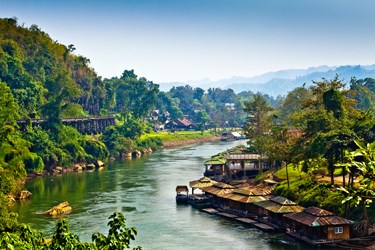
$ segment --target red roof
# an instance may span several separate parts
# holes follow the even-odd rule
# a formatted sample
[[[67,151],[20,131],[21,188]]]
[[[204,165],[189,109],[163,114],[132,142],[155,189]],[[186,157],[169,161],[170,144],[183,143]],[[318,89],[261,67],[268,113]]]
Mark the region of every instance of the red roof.
[[[305,209],[304,208],[304,212],[308,213],[315,216],[321,217],[326,216],[330,216],[334,215],[333,213],[323,209],[315,207],[309,207]]]
[[[187,127],[191,125],[192,124],[189,120],[185,118],[181,119],[178,118],[176,121],[177,121],[178,125],[182,125]]]
[[[330,212],[319,208],[314,207],[305,208],[303,212],[293,213],[285,215],[284,216],[289,219],[311,227],[315,227],[333,225],[346,225],[351,224],[354,222],[347,219],[337,216]]]

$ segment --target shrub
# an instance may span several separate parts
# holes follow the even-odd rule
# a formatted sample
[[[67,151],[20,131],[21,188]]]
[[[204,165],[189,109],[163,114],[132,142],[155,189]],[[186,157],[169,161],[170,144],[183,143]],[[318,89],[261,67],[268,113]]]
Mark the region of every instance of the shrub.
[[[50,138],[52,138],[49,133],[49,132],[39,127],[36,127],[29,130],[22,135],[24,139],[28,140],[31,144],[30,151],[36,153],[42,158],[45,165],[50,165],[58,162],[59,160],[59,149],[57,146],[56,142],[55,142]]]
[[[106,146],[103,142],[99,141],[86,140],[84,143],[84,149],[88,155],[92,156],[94,158],[98,159],[102,159],[102,160],[108,157],[110,155]]]
[[[35,153],[31,153],[31,152],[29,153],[24,155],[23,158],[24,165],[27,172],[27,173],[31,173],[34,172],[39,173],[43,171],[44,169],[44,164],[42,158]]]
[[[158,137],[148,137],[150,138],[141,139],[141,140],[137,142],[137,148],[141,149],[150,148],[153,150],[156,150],[160,148],[163,144],[162,140]]]
[[[63,144],[62,145],[62,149],[66,151],[70,156],[73,162],[74,161],[83,161],[86,159],[87,155],[84,149],[78,142],[79,141],[70,141]]]
[[[121,134],[119,129],[117,128],[119,127],[112,126],[107,128],[103,134],[103,135],[102,139],[105,144],[110,152],[111,155],[115,157],[119,157],[123,153],[132,151],[135,147],[134,143],[131,139],[127,138]]]

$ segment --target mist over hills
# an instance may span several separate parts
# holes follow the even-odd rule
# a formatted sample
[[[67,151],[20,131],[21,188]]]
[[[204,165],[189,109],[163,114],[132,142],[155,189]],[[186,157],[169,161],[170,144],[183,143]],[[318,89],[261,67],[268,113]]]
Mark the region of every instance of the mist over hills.
[[[160,90],[167,91],[174,86],[182,86],[189,85],[193,87],[199,87],[204,89],[221,87],[219,88],[226,89],[231,88],[237,93],[245,91],[259,92],[273,96],[284,95],[295,88],[303,85],[308,86],[313,85],[312,81],[322,80],[322,78],[329,79],[333,79],[337,74],[345,83],[349,83],[352,77],[359,79],[370,77],[371,78],[375,78],[375,65],[364,65],[333,66],[325,66],[313,67],[305,69],[292,69],[269,72],[256,76],[250,77],[234,76],[230,78],[213,81],[207,78],[199,80],[194,80],[185,82],[160,83]]]

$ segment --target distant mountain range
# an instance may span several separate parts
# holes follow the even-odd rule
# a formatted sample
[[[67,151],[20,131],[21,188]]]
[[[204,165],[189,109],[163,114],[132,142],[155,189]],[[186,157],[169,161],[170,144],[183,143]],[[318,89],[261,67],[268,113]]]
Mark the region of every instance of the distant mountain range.
[[[312,85],[312,81],[317,81],[323,78],[330,80],[334,78],[337,74],[345,83],[349,83],[352,77],[359,79],[370,77],[371,78],[375,78],[375,64],[363,66],[361,65],[351,66],[353,65],[335,67],[329,66],[312,67],[307,69],[294,69],[275,71],[252,77],[247,77],[235,76],[230,78],[213,81],[207,78],[201,80],[189,81],[185,83],[181,82],[164,83],[160,83],[160,89],[164,91],[168,91],[174,86],[182,86],[189,85],[193,87],[200,87],[204,89],[219,87],[223,89],[231,88],[237,93],[244,91],[260,92],[264,94],[268,94],[272,96],[284,95],[297,87],[304,85],[308,86]]]

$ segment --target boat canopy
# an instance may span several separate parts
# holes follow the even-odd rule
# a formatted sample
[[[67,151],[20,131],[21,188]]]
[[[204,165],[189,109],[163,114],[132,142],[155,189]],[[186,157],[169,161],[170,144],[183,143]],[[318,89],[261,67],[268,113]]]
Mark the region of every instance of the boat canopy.
[[[186,186],[177,186],[176,188],[176,192],[179,193],[184,192],[188,193],[189,191],[188,187]]]

